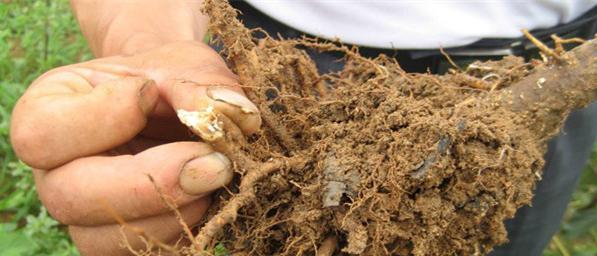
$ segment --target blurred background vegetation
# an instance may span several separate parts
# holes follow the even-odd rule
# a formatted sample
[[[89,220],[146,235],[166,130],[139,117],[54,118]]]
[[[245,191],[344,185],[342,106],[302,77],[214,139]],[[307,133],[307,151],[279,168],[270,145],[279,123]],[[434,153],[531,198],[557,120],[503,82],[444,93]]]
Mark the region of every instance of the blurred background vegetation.
[[[65,232],[65,228],[51,218],[38,200],[33,183],[30,169],[18,161],[9,143],[9,127],[11,110],[16,101],[30,83],[45,71],[55,67],[88,60],[92,57],[73,17],[67,0],[44,1],[26,0],[0,0],[0,169],[0,255],[79,255]],[[570,204],[560,230],[554,237],[544,254],[549,256],[562,255],[597,255],[597,143],[591,159],[583,174],[580,184]]]

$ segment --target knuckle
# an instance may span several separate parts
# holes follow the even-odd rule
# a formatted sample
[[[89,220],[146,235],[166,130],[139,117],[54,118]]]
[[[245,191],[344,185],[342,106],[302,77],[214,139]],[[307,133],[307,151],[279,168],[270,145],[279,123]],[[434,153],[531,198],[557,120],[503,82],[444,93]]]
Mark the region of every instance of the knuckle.
[[[77,210],[78,207],[75,200],[78,195],[77,193],[68,193],[68,190],[73,188],[73,186],[77,186],[79,184],[70,184],[70,186],[65,186],[63,182],[58,182],[47,176],[47,175],[53,171],[58,171],[60,170],[44,171],[34,169],[35,184],[38,196],[41,202],[48,211],[49,214],[60,223],[69,225],[78,224],[78,220],[83,218],[81,209]],[[44,172],[47,174],[40,174]]]
[[[73,217],[70,213],[68,204],[65,199],[65,198],[60,195],[56,188],[48,188],[42,189],[38,185],[38,194],[41,201],[48,211],[51,216],[59,222],[63,224],[72,224],[75,222]]]
[[[117,244],[110,243],[106,243],[106,241],[119,241],[113,237],[104,237],[104,242],[98,243],[97,236],[98,238],[97,232],[94,227],[69,226],[69,235],[75,244],[78,250],[81,255],[129,255],[127,250],[121,247]],[[120,233],[117,234],[120,236]]]
[[[29,118],[15,118],[12,124],[10,137],[11,143],[16,154],[23,162],[30,166],[41,169],[47,169],[52,167],[51,155],[49,150],[46,150],[45,145],[47,145],[48,133],[47,135],[44,129],[37,129],[35,123]]]

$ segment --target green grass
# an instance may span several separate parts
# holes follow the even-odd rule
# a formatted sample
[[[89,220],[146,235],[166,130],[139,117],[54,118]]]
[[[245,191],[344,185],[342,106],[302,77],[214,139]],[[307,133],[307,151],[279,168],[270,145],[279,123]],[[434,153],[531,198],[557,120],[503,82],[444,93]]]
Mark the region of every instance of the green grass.
[[[588,255],[597,255],[597,143],[593,151],[591,159],[581,177],[581,181],[575,192],[566,212],[560,231],[555,235],[550,244],[543,254],[549,256],[564,255],[562,256],[575,255]]]
[[[66,0],[54,1],[5,1],[0,2],[0,49],[0,221],[0,255],[77,255],[78,253],[61,226],[49,216],[38,200],[32,180],[30,169],[17,160],[8,140],[10,117],[10,113],[15,102],[33,80],[44,72],[52,68],[92,58],[81,35]]]
[[[10,113],[15,102],[29,84],[42,73],[52,68],[91,59],[91,55],[72,15],[67,0],[40,1],[26,0],[0,0],[0,73],[0,255],[6,256],[15,255],[77,255],[77,252],[65,233],[64,228],[49,216],[38,200],[32,181],[30,169],[17,160],[8,140],[9,131]],[[575,194],[568,210],[561,230],[546,250],[544,255],[597,255],[597,249],[597,156],[594,152],[591,162],[584,173],[581,183]]]

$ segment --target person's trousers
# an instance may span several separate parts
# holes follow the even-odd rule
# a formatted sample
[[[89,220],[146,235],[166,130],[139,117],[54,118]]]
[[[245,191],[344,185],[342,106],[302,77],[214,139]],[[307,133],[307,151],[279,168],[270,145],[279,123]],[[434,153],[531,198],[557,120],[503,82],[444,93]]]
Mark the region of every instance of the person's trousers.
[[[543,171],[543,178],[537,185],[531,206],[525,206],[519,209],[513,219],[506,221],[509,243],[496,247],[490,255],[527,256],[542,255],[543,250],[548,244],[552,237],[559,229],[562,218],[572,194],[575,189],[582,171],[587,162],[597,135],[597,103],[594,103],[587,108],[571,113],[561,131],[560,135],[550,141],[548,151],[545,156],[546,164]]]

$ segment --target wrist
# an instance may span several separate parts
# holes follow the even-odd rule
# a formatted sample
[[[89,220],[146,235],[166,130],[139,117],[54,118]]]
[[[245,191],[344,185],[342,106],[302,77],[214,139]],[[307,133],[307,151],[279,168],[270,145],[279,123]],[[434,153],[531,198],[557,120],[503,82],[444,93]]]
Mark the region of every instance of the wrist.
[[[137,53],[151,49],[170,43],[180,41],[197,41],[202,39],[207,29],[207,17],[200,12],[202,0],[146,0],[142,1],[98,0],[71,0],[73,10],[76,15],[83,33],[88,42],[91,49],[96,57],[105,57],[114,55],[131,54]]]

